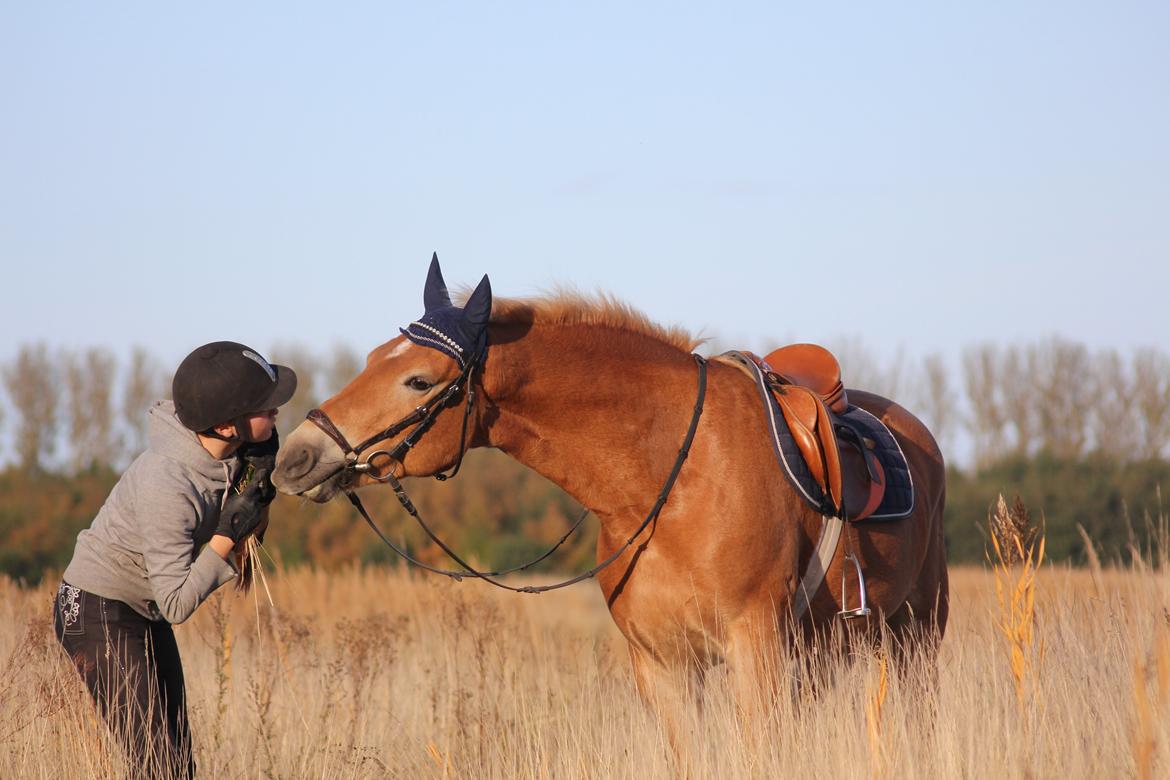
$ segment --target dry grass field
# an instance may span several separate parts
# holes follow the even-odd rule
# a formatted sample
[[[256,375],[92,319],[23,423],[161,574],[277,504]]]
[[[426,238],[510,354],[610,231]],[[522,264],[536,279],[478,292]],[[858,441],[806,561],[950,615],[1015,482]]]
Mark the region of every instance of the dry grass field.
[[[492,778],[676,777],[660,728],[633,692],[623,641],[613,628],[594,583],[538,596],[507,594],[474,582],[455,583],[378,568],[330,574],[304,569],[268,574],[274,608],[250,594],[221,593],[176,631],[185,661],[200,775],[217,778],[481,777]],[[685,759],[695,777],[1081,778],[1170,776],[1170,572],[1139,567],[1127,570],[1079,570],[1044,565],[1037,573],[1030,641],[1020,646],[1007,597],[990,568],[954,570],[951,626],[943,645],[937,695],[883,670],[881,656],[873,653],[831,666],[832,684],[795,688],[775,703],[766,719],[743,725],[715,673],[700,712],[692,713]],[[51,582],[33,590],[0,582],[0,778],[120,777],[122,762],[49,631]],[[1017,637],[1015,657],[1004,628]]]

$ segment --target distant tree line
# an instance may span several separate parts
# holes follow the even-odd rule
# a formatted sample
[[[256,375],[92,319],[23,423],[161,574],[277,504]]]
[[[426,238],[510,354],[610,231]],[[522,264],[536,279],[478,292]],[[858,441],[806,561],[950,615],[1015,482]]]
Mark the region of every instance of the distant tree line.
[[[914,367],[900,355],[880,365],[862,345],[851,340],[835,346],[847,386],[873,390],[896,400],[921,417],[935,435],[952,465],[961,465],[952,455],[959,433],[965,434],[970,450],[961,467],[978,471],[1007,457],[1045,455],[1073,460],[1095,454],[1119,461],[1138,461],[1165,457],[1170,440],[1170,355],[1156,348],[1144,348],[1127,355],[1115,349],[1092,351],[1084,345],[1056,336],[1042,341],[1019,345],[980,344],[963,349],[956,383],[941,354],[929,355]]]
[[[1007,456],[1025,457],[1040,454],[1063,459],[1076,459],[1091,454],[1118,461],[1143,461],[1163,457],[1170,439],[1170,358],[1158,349],[1140,349],[1127,359],[1113,349],[1093,353],[1080,344],[1054,338],[1044,343],[1004,348],[986,345],[966,350],[963,356],[963,384],[969,411],[967,425],[973,440],[975,465],[982,468]]]
[[[61,474],[75,474],[97,467],[120,469],[146,447],[147,410],[154,401],[170,397],[170,381],[174,366],[165,367],[145,349],[135,348],[123,365],[109,349],[98,347],[78,350],[52,349],[43,343],[25,344],[0,370],[7,403],[0,403],[0,447],[0,462],[14,463],[18,469],[29,473],[50,471]],[[288,434],[312,407],[344,385],[360,371],[365,359],[349,347],[339,346],[321,358],[296,345],[277,345],[268,357],[275,362],[293,366],[300,380],[294,398],[281,410],[278,428]]]
[[[1093,352],[1080,343],[1054,338],[1026,345],[977,345],[963,350],[957,383],[941,355],[930,355],[913,365],[901,355],[881,364],[856,340],[830,345],[838,355],[847,385],[877,391],[906,405],[926,422],[948,455],[954,452],[963,433],[971,451],[962,466],[979,470],[1006,457],[1044,454],[1069,460],[1097,454],[1116,460],[1148,460],[1165,456],[1170,438],[1170,355],[1151,347],[1126,355],[1112,349]],[[146,410],[155,399],[168,397],[171,370],[142,348],[134,349],[123,366],[109,349],[53,350],[42,343],[26,344],[1,367],[6,401],[0,408],[0,462],[14,463],[24,471],[46,470],[70,475],[98,465],[119,469],[145,447]],[[360,371],[365,358],[349,347],[339,346],[322,356],[295,344],[281,344],[271,350],[270,359],[293,366],[301,379],[296,396],[281,410],[280,427],[285,434],[301,421],[308,410],[339,389]]]
[[[1156,349],[1144,349],[1127,356],[1113,350],[1093,352],[1081,345],[1056,338],[1025,345],[980,345],[964,350],[956,382],[941,355],[879,363],[857,341],[834,345],[848,385],[875,390],[896,399],[925,419],[948,454],[964,435],[969,457],[949,459],[947,536],[952,560],[980,560],[987,507],[999,493],[1018,494],[1048,524],[1051,559],[1085,560],[1084,534],[1121,558],[1129,548],[1157,542],[1164,520],[1160,492],[1170,474],[1165,458],[1170,432],[1170,357]],[[0,367],[5,398],[0,407],[0,460],[8,464],[0,473],[0,572],[31,579],[68,561],[77,532],[89,524],[120,472],[146,444],[146,411],[154,400],[168,396],[171,370],[142,348],[120,361],[107,349],[53,350],[43,344],[28,344]],[[499,453],[476,452],[455,482],[413,481],[419,504],[437,516],[453,542],[487,565],[512,564],[556,541],[580,510],[574,501],[550,483]],[[386,551],[343,501],[321,506],[283,497],[268,547],[287,563],[338,564],[354,560],[385,561]],[[292,343],[272,348],[269,358],[294,367],[300,378],[298,392],[280,414],[279,429],[286,436],[312,408],[359,373],[365,357],[343,346],[321,356]],[[407,522],[388,491],[367,491],[388,528],[424,559],[438,554]],[[594,522],[548,565],[559,569],[588,561],[596,535]]]

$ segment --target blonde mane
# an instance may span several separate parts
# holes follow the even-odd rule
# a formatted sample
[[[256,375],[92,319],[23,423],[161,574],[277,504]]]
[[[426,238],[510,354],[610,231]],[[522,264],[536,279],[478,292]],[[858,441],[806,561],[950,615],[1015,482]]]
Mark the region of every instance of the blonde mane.
[[[680,326],[665,327],[651,321],[646,315],[607,293],[587,295],[573,291],[559,290],[547,296],[521,299],[497,298],[493,300],[491,322],[499,324],[568,325],[585,325],[606,327],[647,337],[689,353],[703,343],[704,339],[697,338]]]

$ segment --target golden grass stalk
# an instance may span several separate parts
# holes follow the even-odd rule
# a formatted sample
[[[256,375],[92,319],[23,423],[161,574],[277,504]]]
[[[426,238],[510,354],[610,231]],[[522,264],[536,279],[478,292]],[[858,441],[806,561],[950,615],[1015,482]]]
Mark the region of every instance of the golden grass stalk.
[[[276,562],[263,546],[254,534],[245,538],[249,570],[254,572],[262,587],[271,609],[270,616],[273,622],[280,620],[280,614],[276,607],[263,566],[261,553],[267,555],[274,568],[278,566]],[[270,623],[272,640],[276,650],[277,658],[284,680],[290,691],[293,690],[286,638],[283,632]],[[259,598],[255,595],[254,604],[258,644],[262,642],[264,633],[260,610]],[[300,699],[294,696],[292,700],[295,705],[300,721],[306,732],[310,730]]]
[[[1170,569],[1170,517],[1162,510],[1162,498],[1161,489],[1159,485],[1156,491],[1158,508],[1156,518],[1147,518],[1151,539],[1151,558],[1154,565],[1164,572]]]
[[[1156,761],[1159,751],[1158,735],[1160,726],[1170,715],[1170,631],[1163,629],[1157,638],[1152,652],[1148,654],[1140,651],[1133,664],[1133,695],[1135,714],[1133,732],[1131,736],[1131,748],[1137,777],[1143,780],[1156,776]]]
[[[258,579],[264,590],[270,606],[275,606],[263,567],[261,553],[262,546],[255,535],[249,535],[239,544],[243,547],[240,559],[242,567],[240,581],[237,585],[239,590],[248,590],[252,583]],[[244,581],[246,576],[248,582]]]
[[[1094,543],[1086,530],[1082,524],[1077,523],[1076,526],[1084,544],[1091,574],[1098,599],[1104,598],[1105,594],[1103,583],[1101,562]]]
[[[233,556],[236,568],[239,573],[235,585],[236,589],[241,592],[248,592],[256,579],[260,579],[268,595],[269,601],[272,605],[272,599],[264,575],[261,554],[262,546],[255,534],[250,534],[238,542],[233,549]]]
[[[224,599],[221,594],[208,601],[209,610],[215,629],[215,636],[218,640],[213,646],[217,656],[215,667],[216,685],[216,716],[213,729],[213,744],[219,746],[225,735],[223,726],[228,710],[231,686],[231,664],[233,644],[231,627],[228,612],[224,605]]]
[[[451,766],[450,762],[441,752],[434,742],[428,742],[426,746],[426,751],[428,755],[438,768],[442,770],[442,776],[446,777],[450,776],[451,770]]]
[[[1044,559],[1045,540],[1040,528],[1032,524],[1030,514],[1017,495],[1010,509],[1001,493],[989,517],[991,551],[986,555],[994,570],[998,617],[996,624],[1005,644],[1018,705],[1022,711],[1029,694],[1034,690],[1038,668],[1044,654],[1043,641],[1037,641],[1035,592],[1037,573]]]
[[[879,656],[878,678],[875,685],[871,680],[867,687],[865,709],[870,761],[870,777],[879,777],[884,775],[885,763],[884,743],[882,732],[883,711],[888,691],[888,657],[884,651]]]

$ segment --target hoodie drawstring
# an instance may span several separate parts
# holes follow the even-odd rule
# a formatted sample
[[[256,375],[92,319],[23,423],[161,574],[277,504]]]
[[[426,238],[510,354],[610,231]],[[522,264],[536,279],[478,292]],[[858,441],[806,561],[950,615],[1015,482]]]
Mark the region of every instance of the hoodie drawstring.
[[[221,464],[223,466],[225,478],[225,488],[221,498],[220,511],[222,512],[230,493],[231,487],[231,481],[229,465],[226,461],[222,461]]]

